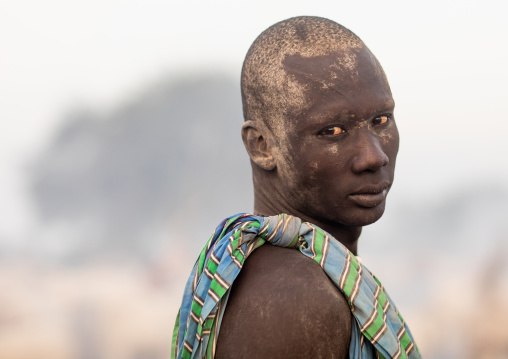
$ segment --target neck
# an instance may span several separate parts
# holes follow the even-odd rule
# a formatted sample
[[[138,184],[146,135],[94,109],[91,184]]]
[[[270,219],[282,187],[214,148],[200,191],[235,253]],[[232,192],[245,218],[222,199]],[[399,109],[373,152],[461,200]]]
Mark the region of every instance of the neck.
[[[273,193],[269,195],[263,191],[257,190],[255,182],[254,214],[257,214],[267,216],[272,216],[284,213],[300,218],[302,221],[311,223],[319,227],[329,233],[355,255],[357,255],[358,240],[362,230],[362,226],[356,227],[350,227],[309,216],[291,207],[283,199],[273,195]]]

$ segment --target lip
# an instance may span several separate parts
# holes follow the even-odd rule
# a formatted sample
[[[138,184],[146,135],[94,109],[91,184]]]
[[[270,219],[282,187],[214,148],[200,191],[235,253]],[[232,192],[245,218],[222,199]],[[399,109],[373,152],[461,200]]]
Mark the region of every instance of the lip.
[[[385,200],[388,190],[390,186],[388,182],[384,182],[376,185],[368,185],[361,188],[357,191],[353,193],[348,196],[351,200],[360,206],[368,208],[372,208],[377,206],[381,204]]]

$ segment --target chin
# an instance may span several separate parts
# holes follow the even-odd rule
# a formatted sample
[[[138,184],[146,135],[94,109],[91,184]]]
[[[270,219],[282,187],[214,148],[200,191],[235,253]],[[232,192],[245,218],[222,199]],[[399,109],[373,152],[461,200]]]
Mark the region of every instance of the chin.
[[[349,227],[361,227],[369,225],[374,223],[380,219],[384,213],[385,209],[385,201],[377,206],[369,208],[359,206],[353,209],[346,217],[342,216],[342,224]]]

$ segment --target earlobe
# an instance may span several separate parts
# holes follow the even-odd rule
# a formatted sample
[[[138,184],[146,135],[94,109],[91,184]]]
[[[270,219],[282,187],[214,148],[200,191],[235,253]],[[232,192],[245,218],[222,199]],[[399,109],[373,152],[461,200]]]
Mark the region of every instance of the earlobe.
[[[276,165],[275,161],[271,153],[271,149],[266,137],[262,133],[260,130],[260,126],[257,122],[249,120],[244,123],[242,127],[242,140],[251,160],[264,170],[270,171],[275,169]]]

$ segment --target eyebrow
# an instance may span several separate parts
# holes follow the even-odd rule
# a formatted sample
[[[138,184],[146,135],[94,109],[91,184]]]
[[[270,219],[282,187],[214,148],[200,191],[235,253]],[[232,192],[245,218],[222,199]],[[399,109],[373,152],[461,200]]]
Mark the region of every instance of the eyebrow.
[[[355,114],[350,113],[348,108],[346,107],[341,111],[334,111],[334,106],[332,104],[324,113],[321,111],[315,114],[311,109],[305,117],[315,119],[312,121],[307,121],[303,120],[304,122],[299,129],[299,132],[316,131],[326,127],[327,126],[346,124],[358,120]],[[392,112],[395,106],[395,101],[392,99],[382,104],[380,104],[371,111],[366,117],[372,117],[376,115],[381,115],[388,112]]]
[[[392,99],[381,105],[377,107],[372,111],[375,115],[375,113],[380,113],[384,112],[388,110],[393,110],[395,107],[395,101]]]

